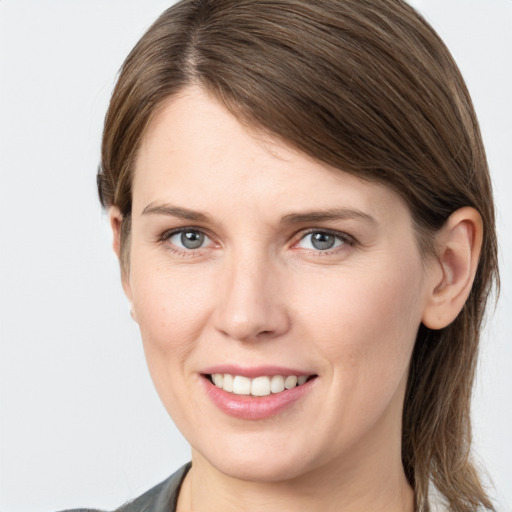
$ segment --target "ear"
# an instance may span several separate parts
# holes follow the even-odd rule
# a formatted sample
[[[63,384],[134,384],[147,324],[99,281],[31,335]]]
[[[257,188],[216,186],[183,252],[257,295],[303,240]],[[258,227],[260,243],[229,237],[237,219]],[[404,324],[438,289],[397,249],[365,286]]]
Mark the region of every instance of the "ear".
[[[121,265],[121,226],[123,217],[118,207],[113,206],[109,208],[109,220],[113,235],[113,249],[118,259]]]
[[[123,259],[121,243],[121,230],[123,217],[118,207],[113,206],[109,208],[109,219],[113,235],[113,249],[118,259],[121,270],[121,278],[123,289],[130,303],[130,312],[133,319],[136,321],[133,307],[132,294],[129,279],[129,270],[126,261],[123,262]]]
[[[446,327],[457,317],[468,297],[476,274],[483,237],[483,223],[480,215],[474,208],[465,207],[456,211],[450,216],[441,230],[436,236],[436,256],[429,267],[429,284],[427,300],[422,319],[424,325],[432,329],[440,329]]]

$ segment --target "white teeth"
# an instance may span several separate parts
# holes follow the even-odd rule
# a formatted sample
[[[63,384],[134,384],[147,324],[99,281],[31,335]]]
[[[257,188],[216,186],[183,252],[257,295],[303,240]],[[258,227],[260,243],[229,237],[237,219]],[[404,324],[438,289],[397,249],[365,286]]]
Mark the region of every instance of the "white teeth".
[[[211,378],[216,387],[223,389],[224,391],[231,392],[238,395],[267,396],[273,393],[279,393],[285,390],[288,390],[306,383],[308,376],[298,376],[290,375],[285,377],[280,375],[268,376],[262,376],[251,379],[243,376],[227,374],[212,374]]]
[[[270,384],[270,377],[258,377],[253,379],[251,385],[251,395],[256,396],[263,396],[270,395],[271,391]]]
[[[212,377],[212,379],[214,383],[217,387],[222,388],[223,386],[223,381],[224,379],[222,374],[214,374]]]
[[[273,393],[278,393],[285,390],[285,380],[283,376],[277,375],[272,377],[271,381],[271,385],[270,385],[272,394]]]
[[[246,377],[236,375],[238,376],[234,376],[233,383],[233,393],[240,395],[249,395],[251,392],[251,379]]]
[[[298,381],[297,377],[292,375],[293,376],[290,376],[286,377],[285,382],[285,388],[287,389],[291,389],[295,387],[296,387]]]
[[[228,392],[233,392],[233,376],[229,374],[224,374],[223,383],[223,389]]]

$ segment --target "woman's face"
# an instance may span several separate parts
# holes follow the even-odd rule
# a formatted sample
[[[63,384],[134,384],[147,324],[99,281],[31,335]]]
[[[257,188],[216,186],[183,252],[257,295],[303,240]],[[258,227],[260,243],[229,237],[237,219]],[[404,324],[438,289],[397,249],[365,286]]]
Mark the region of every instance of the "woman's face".
[[[311,160],[271,137],[248,131],[222,106],[200,89],[190,88],[170,99],[151,123],[139,151],[134,180],[130,264],[124,285],[141,331],[150,374],[166,408],[191,445],[195,454],[226,474],[252,480],[273,481],[296,477],[321,468],[355,468],[364,464],[389,464],[386,452],[400,456],[401,412],[409,361],[428,295],[428,266],[420,257],[409,211],[399,196],[385,186],[364,181]],[[293,388],[297,376],[301,385]]]

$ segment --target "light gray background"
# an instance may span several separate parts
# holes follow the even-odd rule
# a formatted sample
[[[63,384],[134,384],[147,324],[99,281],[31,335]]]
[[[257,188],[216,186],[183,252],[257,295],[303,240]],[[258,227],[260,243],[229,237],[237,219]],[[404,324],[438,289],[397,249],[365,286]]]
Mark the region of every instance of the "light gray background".
[[[152,0],[52,1],[0,0],[0,512],[44,512],[75,506],[115,507],[161,480],[188,459],[190,451],[161,406],[147,374],[139,337],[119,284],[117,263],[111,251],[108,224],[95,195],[95,176],[103,118],[118,68],[132,46],[161,11],[173,2]],[[503,284],[501,300],[484,338],[474,405],[475,451],[494,481],[500,511],[512,510],[512,343],[512,198],[512,106],[512,0],[417,0],[413,1],[448,43],[467,80],[481,123],[496,190]]]

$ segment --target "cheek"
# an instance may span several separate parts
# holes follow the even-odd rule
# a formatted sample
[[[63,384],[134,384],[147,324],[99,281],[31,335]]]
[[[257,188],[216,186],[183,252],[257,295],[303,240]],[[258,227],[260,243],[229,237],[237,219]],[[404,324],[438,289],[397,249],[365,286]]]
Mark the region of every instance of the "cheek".
[[[144,270],[152,266],[148,264],[141,270],[133,272],[131,283],[134,307],[149,364],[152,355],[165,359],[165,364],[169,363],[168,358],[175,360],[184,360],[194,348],[194,343],[207,320],[211,306],[209,302],[214,295],[214,291],[210,285],[211,280],[201,278],[201,275],[192,276],[191,272],[173,269],[169,267],[157,267],[153,270]]]
[[[399,263],[392,262],[388,265],[368,266],[341,274],[317,287],[314,301],[309,298],[304,304],[302,318],[309,318],[310,336],[318,341],[318,348],[330,363],[332,372],[354,391],[370,382],[389,382],[391,386],[396,385],[407,369],[421,318],[421,266],[414,261],[403,261]]]

